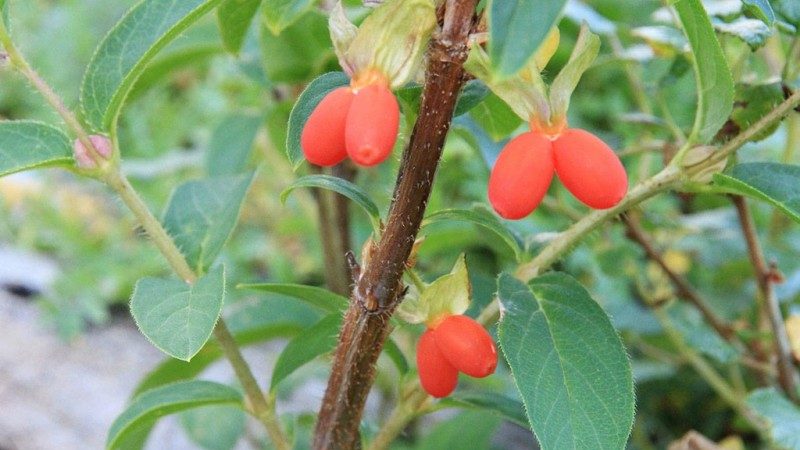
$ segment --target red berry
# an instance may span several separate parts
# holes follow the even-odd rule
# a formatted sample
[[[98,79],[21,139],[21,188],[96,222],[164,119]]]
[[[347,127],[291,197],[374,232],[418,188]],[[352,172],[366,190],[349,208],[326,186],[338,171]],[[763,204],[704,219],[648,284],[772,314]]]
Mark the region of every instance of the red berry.
[[[362,166],[371,166],[381,163],[390,155],[397,138],[399,122],[399,106],[396,99],[389,88],[383,84],[373,84],[360,89],[357,93],[348,112],[345,133],[345,139],[347,152],[353,161]]]
[[[553,143],[556,173],[563,184],[576,198],[588,206],[597,209],[605,209],[613,207],[625,196],[628,186],[627,174],[623,165],[613,150],[600,139],[589,132],[579,129],[567,129]]]
[[[327,94],[310,115],[303,129],[301,137],[301,145],[305,156],[308,161],[319,166],[333,166],[343,161],[347,155],[345,143],[345,128],[348,111],[355,95],[349,87],[340,87]]]
[[[551,141],[541,134],[533,132],[526,132],[511,140],[502,150],[490,176],[488,187],[488,196],[492,205],[499,215],[505,218],[514,220],[523,218],[532,212],[539,204],[545,195],[552,180],[554,169]]]
[[[470,317],[462,315],[452,315],[443,320],[433,331],[436,344],[444,357],[458,370],[470,376],[481,378],[494,373],[497,363],[497,351],[491,337],[484,327]]]
[[[423,388],[431,395],[438,398],[444,397],[452,393],[457,384],[458,373],[457,369],[450,364],[438,348],[434,339],[432,330],[426,330],[420,338],[417,348],[417,362],[420,381]]]

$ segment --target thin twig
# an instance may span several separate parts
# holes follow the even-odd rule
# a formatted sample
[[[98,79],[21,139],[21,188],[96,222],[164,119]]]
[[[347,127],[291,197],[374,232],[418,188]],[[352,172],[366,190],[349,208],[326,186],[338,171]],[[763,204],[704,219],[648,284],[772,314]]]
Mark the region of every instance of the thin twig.
[[[766,310],[775,344],[777,359],[778,380],[782,388],[789,398],[796,402],[800,401],[798,397],[796,373],[792,358],[791,347],[778,301],[774,290],[773,281],[777,275],[777,270],[772,264],[768,264],[764,256],[750,210],[744,197],[736,195],[731,196],[736,209],[747,246],[750,259],[754,269],[760,297]]]

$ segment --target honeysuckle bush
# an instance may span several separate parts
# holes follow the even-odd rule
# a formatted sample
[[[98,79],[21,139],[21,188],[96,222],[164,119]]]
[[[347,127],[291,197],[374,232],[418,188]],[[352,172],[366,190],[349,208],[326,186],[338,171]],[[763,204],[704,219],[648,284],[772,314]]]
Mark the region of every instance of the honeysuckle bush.
[[[445,1],[151,0],[132,2],[72,2],[56,5],[0,0],[0,189],[1,239],[51,253],[64,270],[41,302],[66,337],[79,333],[84,323],[104,321],[111,303],[125,304],[143,335],[167,356],[143,379],[108,432],[108,448],[142,448],[160,416],[179,413],[188,436],[201,448],[233,448],[247,432],[264,448],[501,448],[512,445],[503,430],[518,426],[544,449],[696,448],[799,448],[800,234],[800,8],[794,1]],[[330,377],[319,412],[281,413],[281,406],[310,379]],[[269,378],[251,370],[240,348],[274,339],[286,340]],[[203,370],[221,358],[230,362],[236,376],[227,383],[205,381]],[[363,414],[369,392],[386,407]]]

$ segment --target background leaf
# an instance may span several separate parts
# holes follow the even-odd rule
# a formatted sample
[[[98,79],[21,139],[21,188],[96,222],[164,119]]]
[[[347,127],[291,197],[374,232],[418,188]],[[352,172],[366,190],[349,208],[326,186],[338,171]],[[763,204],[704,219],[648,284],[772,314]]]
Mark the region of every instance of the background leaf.
[[[197,280],[193,286],[180,280],[152,278],[143,278],[136,284],[130,306],[131,312],[140,330],[154,345],[165,353],[178,359],[188,361],[199,352],[211,335],[223,306],[225,294],[225,279],[224,270],[220,267]]]
[[[714,174],[714,184],[728,192],[735,193],[770,203],[785,213],[796,222],[800,222],[800,192],[797,187],[800,186],[800,166],[775,163],[760,162],[756,163],[745,163],[737,165],[725,173]]]
[[[238,54],[241,49],[254,16],[262,0],[223,0],[217,10],[217,19],[223,42],[225,49],[231,53]]]
[[[318,356],[328,353],[335,348],[342,320],[342,313],[336,312],[325,317],[315,324],[305,330],[289,342],[276,361],[271,380],[270,389],[274,390],[278,384],[295,371]]]
[[[483,207],[476,207],[472,209],[445,209],[437,211],[424,219],[423,226],[434,224],[438,222],[453,221],[469,222],[495,234],[504,242],[514,255],[517,261],[521,261],[523,253],[518,241],[511,231],[502,224],[498,218],[487,209]]]
[[[241,114],[234,114],[225,118],[214,131],[209,144],[206,162],[207,173],[211,176],[234,175],[243,172],[252,149],[258,131],[264,119],[260,116]]]
[[[245,431],[246,415],[241,408],[224,405],[210,405],[184,411],[180,416],[183,429],[191,440],[205,450],[232,450]]]
[[[330,190],[338,193],[348,198],[356,203],[367,213],[375,231],[380,231],[380,213],[377,206],[363,189],[351,182],[337,177],[326,175],[309,175],[298,179],[294,182],[281,193],[281,201],[284,202],[290,193],[295,189],[301,187],[315,187]]]
[[[742,0],[744,7],[744,11],[748,13],[752,16],[762,21],[769,26],[772,26],[775,20],[775,14],[768,0]]]
[[[332,48],[328,26],[327,16],[316,11],[309,11],[290,26],[286,28],[277,36],[268,30],[262,30],[261,36],[262,52],[264,59],[264,69],[269,80],[274,83],[304,83],[327,71],[338,69],[338,64]]]
[[[171,197],[163,221],[164,226],[190,264],[198,273],[202,273],[209,267],[223,247],[236,225],[243,202],[254,175],[252,173],[247,175],[218,177],[188,182],[176,188]]]
[[[81,91],[81,101],[86,119],[93,128],[100,130],[110,130],[114,125],[127,95],[137,78],[143,71],[148,61],[172,40],[206,13],[219,4],[221,0],[144,0],[131,9],[117,24],[101,43],[86,70]]]
[[[769,422],[771,439],[780,447],[791,450],[800,450],[800,409],[788,400],[774,388],[761,388],[750,393],[746,401],[747,405]]]
[[[119,415],[110,428],[107,441],[107,449],[125,449],[130,448],[120,444],[128,441],[132,436],[145,430],[145,435],[155,422],[161,417],[192,408],[208,405],[218,405],[222,404],[237,405],[242,406],[242,396],[238,391],[228,386],[207,381],[194,380],[171,384],[145,392],[136,397],[123,413]],[[136,438],[141,439],[141,435]]]
[[[471,411],[463,413],[445,422],[439,424],[414,448],[421,450],[464,449],[477,449],[490,448],[489,444],[496,428],[500,425],[500,418],[488,412]]]
[[[710,141],[728,118],[732,110],[734,94],[734,86],[730,70],[705,9],[699,0],[679,0],[674,6],[679,16],[692,50],[697,88],[698,101],[692,133],[689,140],[696,143],[706,143]]]
[[[327,312],[343,311],[347,307],[348,299],[323,288],[312,286],[294,284],[272,283],[264,283],[262,284],[239,284],[237,288],[281,294],[287,296],[306,302],[308,304]]]
[[[537,278],[527,285],[507,274],[502,274],[498,281],[498,295],[505,312],[499,326],[500,343],[526,407],[528,418],[543,450],[574,448],[624,449],[633,422],[634,400],[631,367],[623,346],[607,315],[577,281],[565,274],[551,273]]]
[[[328,93],[339,87],[349,85],[349,78],[342,72],[331,72],[320,76],[312,81],[301,94],[291,111],[288,126],[288,130],[286,146],[287,155],[290,162],[295,169],[301,164],[304,158],[300,141],[303,129],[308,118],[316,107]]]
[[[489,0],[489,52],[495,72],[503,78],[512,75],[521,69],[530,59],[547,36],[553,26],[557,24],[557,20],[565,5],[566,0]]]
[[[263,9],[265,23],[271,32],[276,35],[281,33],[287,27],[293,24],[300,16],[311,8],[316,2],[316,0],[265,0]]]
[[[71,141],[63,132],[51,126],[42,123],[30,121],[0,121],[0,176],[31,169],[58,165],[63,166],[72,166],[73,162]]]
[[[452,395],[440,401],[441,406],[450,406],[468,409],[483,410],[488,410],[493,411],[501,415],[506,419],[511,421],[523,427],[528,427],[529,425],[524,406],[520,401],[501,395],[495,393],[481,392],[465,392],[457,391]]]

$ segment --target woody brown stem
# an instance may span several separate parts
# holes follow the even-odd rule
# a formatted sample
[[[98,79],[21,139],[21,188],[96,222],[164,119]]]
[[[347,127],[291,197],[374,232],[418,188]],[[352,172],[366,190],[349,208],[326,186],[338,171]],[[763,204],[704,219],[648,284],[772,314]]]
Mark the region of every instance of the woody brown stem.
[[[419,114],[408,146],[403,155],[386,226],[379,241],[367,249],[361,273],[352,295],[339,338],[331,373],[316,427],[313,448],[342,450],[360,448],[359,426],[364,406],[375,376],[375,366],[390,329],[389,319],[401,299],[402,277],[425,211],[444,144],[464,77],[463,65],[468,53],[468,36],[474,20],[475,0],[447,0],[442,31],[430,42],[426,78]]]

